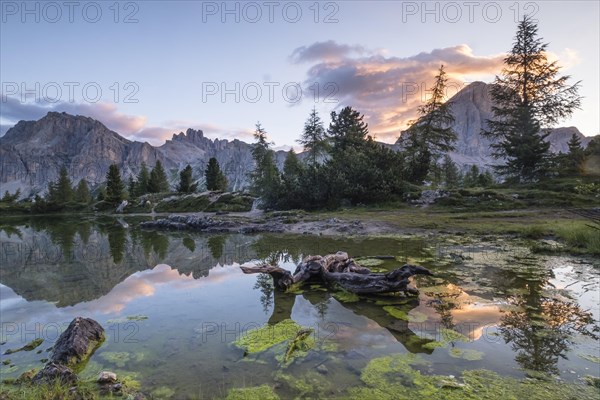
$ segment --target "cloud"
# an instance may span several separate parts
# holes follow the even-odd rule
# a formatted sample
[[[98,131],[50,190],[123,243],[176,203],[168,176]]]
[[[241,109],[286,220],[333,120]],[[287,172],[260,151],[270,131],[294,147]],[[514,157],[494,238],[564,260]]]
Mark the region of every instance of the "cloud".
[[[352,57],[350,49],[357,47],[340,45],[333,42],[325,42],[327,46],[320,43],[294,50],[292,59],[305,61],[312,60],[317,61],[307,70],[307,77],[304,83],[307,87],[316,83],[321,87],[328,85],[335,85],[336,91],[333,96],[339,106],[350,105],[364,114],[370,127],[370,132],[379,140],[394,142],[401,131],[407,127],[408,122],[415,119],[417,109],[426,99],[440,65],[444,65],[449,79],[447,94],[448,99],[469,82],[480,79],[489,79],[500,71],[504,55],[476,56],[468,45],[461,45],[424,52],[405,58],[388,56],[383,52],[364,54]],[[324,53],[323,48],[331,48],[333,56],[325,55],[318,59],[319,54]]]
[[[316,42],[309,46],[302,46],[295,49],[290,57],[293,63],[298,63],[316,61],[334,61],[339,60],[353,53],[363,54],[366,50],[362,46],[354,45],[354,46],[339,44],[332,40],[322,42]]]

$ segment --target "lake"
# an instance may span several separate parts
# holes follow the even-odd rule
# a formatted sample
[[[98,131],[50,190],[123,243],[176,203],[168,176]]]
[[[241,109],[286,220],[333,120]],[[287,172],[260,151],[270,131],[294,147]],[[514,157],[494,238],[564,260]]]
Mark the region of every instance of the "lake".
[[[190,232],[159,232],[139,230],[140,219],[84,218],[56,218],[5,219],[0,228],[0,306],[2,330],[0,352],[20,347],[39,337],[45,342],[35,350],[3,355],[0,370],[3,380],[42,366],[53,343],[76,315],[95,319],[106,329],[106,339],[79,373],[88,379],[107,369],[138,383],[144,392],[159,398],[225,398],[231,389],[268,385],[282,398],[345,398],[364,393],[385,393],[375,373],[385,360],[391,371],[402,371],[404,389],[424,392],[423,377],[443,378],[460,388],[464,371],[485,369],[506,378],[558,379],[566,384],[581,384],[586,376],[599,377],[600,269],[584,257],[532,253],[523,242],[502,237],[392,235],[372,237],[264,234],[207,235]],[[305,255],[334,253],[341,249],[378,272],[388,271],[408,261],[428,267],[436,276],[418,276],[412,281],[421,293],[413,298],[396,295],[360,297],[312,283],[288,293],[275,292],[269,275],[244,275],[239,267],[267,261],[292,271]],[[255,353],[242,346],[240,340],[268,326],[271,339],[280,326],[312,327],[312,345],[287,360],[285,341]],[[373,256],[394,256],[383,260]]]

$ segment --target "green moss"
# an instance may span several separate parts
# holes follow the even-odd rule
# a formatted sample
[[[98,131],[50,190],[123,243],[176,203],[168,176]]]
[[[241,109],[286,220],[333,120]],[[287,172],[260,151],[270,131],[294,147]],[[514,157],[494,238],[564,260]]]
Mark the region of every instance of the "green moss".
[[[368,399],[411,400],[422,398],[448,400],[510,399],[551,400],[576,399],[596,399],[598,395],[597,389],[592,385],[570,384],[558,381],[521,380],[510,377],[503,377],[490,371],[482,370],[472,370],[463,372],[461,382],[453,377],[437,375],[423,375],[413,367],[423,363],[414,355],[395,355],[372,359],[363,370],[360,377],[365,387],[354,387],[349,390],[350,398],[363,400]]]
[[[245,349],[249,354],[262,352],[280,343],[293,339],[302,327],[291,319],[287,319],[274,325],[266,325],[260,328],[254,329],[249,331],[233,343],[236,346]]]
[[[437,348],[441,348],[446,346],[448,344],[445,342],[436,341],[432,341],[422,345],[422,347],[426,349],[433,350]]]
[[[334,298],[340,302],[345,303],[349,303],[358,302],[360,299],[358,295],[357,294],[342,290],[338,291],[337,291],[332,294]]]
[[[130,353],[124,352],[104,352],[99,355],[107,361],[121,368],[125,366],[132,358]]]
[[[39,346],[43,343],[44,339],[40,338],[37,338],[28,343],[22,347],[17,349],[9,349],[4,352],[5,355],[7,355],[15,353],[21,351],[29,351],[33,350]]]
[[[148,317],[143,315],[136,315],[132,316],[128,316],[125,318],[129,321],[139,321],[148,319]]]
[[[462,334],[451,329],[442,328],[439,332],[441,336],[443,342],[470,342],[469,338]]]
[[[267,385],[261,385],[261,386],[245,388],[235,388],[230,390],[227,395],[226,400],[278,400],[279,396],[275,393],[271,387]]]
[[[579,357],[588,361],[595,363],[600,364],[600,357],[594,355],[578,354]]]
[[[369,268],[378,266],[384,264],[384,260],[379,259],[375,258],[370,258],[364,257],[366,258],[358,258],[354,259],[355,262],[364,267],[365,267]]]
[[[298,376],[284,373],[283,371],[277,371],[274,375],[274,380],[279,383],[287,387],[296,394],[295,398],[320,399],[332,398],[331,393],[335,388],[335,382],[323,375],[313,370],[310,370]]]
[[[421,312],[415,310],[411,310],[408,314],[408,321],[414,323],[421,323],[427,321],[428,319],[427,315]]]
[[[408,321],[409,319],[408,313],[394,306],[385,306],[384,305],[383,310],[387,312],[388,314],[397,319]]]
[[[470,349],[453,348],[448,351],[450,356],[455,358],[459,358],[471,361],[482,360],[484,353],[476,350]]]
[[[287,348],[282,360],[283,363],[288,364],[292,362],[296,358],[305,356],[308,350],[314,348],[315,344],[315,340],[312,334],[314,333],[314,329],[302,329],[297,332],[295,337],[288,342]]]
[[[95,383],[86,381],[78,381],[75,385],[71,384],[68,385],[62,384],[59,380],[52,383],[37,384],[25,383],[20,384],[15,381],[13,383],[9,383],[0,384],[0,398],[4,400],[95,400],[100,398]]]
[[[165,386],[161,386],[152,391],[152,393],[151,393],[153,397],[159,399],[163,399],[170,398],[176,393],[174,389]]]

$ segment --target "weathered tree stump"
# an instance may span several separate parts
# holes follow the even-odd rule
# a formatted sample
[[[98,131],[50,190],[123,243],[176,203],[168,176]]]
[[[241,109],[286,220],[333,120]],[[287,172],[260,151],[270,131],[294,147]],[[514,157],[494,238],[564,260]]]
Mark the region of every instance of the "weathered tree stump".
[[[307,256],[297,267],[293,275],[288,271],[282,268],[269,265],[263,265],[252,267],[240,267],[245,274],[260,273],[266,273],[272,276],[275,288],[284,291],[289,289],[292,285],[307,281],[316,280],[329,284],[335,284],[350,292],[358,294],[374,294],[396,292],[402,292],[406,294],[417,294],[418,292],[415,288],[409,287],[409,278],[414,275],[434,275],[427,269],[417,265],[406,264],[399,268],[387,273],[374,273],[369,269],[358,264],[344,252],[323,256]]]

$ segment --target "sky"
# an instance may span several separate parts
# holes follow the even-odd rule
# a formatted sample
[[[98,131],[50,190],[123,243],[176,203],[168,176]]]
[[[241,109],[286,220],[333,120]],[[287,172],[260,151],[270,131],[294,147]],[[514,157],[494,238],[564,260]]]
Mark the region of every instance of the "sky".
[[[512,46],[518,20],[528,13],[538,20],[539,34],[548,44],[549,57],[562,65],[561,73],[572,76],[570,82],[581,81],[582,108],[558,125],[575,126],[586,136],[600,134],[600,1],[299,1],[227,1],[1,1],[0,48],[0,135],[20,120],[36,120],[53,110],[94,117],[126,138],[158,145],[187,128],[202,129],[207,137],[251,141],[255,125],[259,120],[277,149],[296,145],[311,108],[316,108],[327,126],[331,111],[350,105],[364,114],[372,135],[378,140],[392,143],[416,116],[416,108],[425,101],[437,69],[444,64],[450,80],[447,98],[472,81],[492,82],[502,68],[502,59]]]

